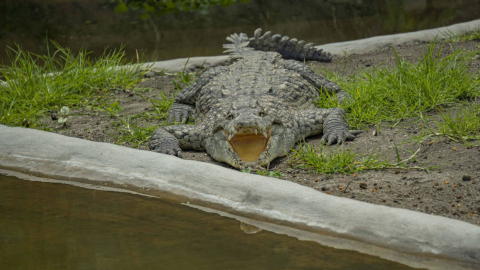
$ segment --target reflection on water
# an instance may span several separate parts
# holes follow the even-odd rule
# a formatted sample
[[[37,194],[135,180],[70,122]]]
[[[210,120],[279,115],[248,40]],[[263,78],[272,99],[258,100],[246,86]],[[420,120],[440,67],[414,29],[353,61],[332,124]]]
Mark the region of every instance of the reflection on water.
[[[25,49],[38,53],[47,53],[46,36],[76,51],[81,47],[94,51],[95,55],[100,55],[105,47],[118,48],[124,44],[130,59],[135,58],[137,52],[145,55],[145,60],[162,60],[182,57],[206,55],[220,55],[223,50],[221,45],[225,42],[225,36],[235,32],[244,32],[251,35],[256,27],[320,44],[357,39],[373,36],[432,28],[480,18],[480,1],[472,0],[304,0],[252,0],[248,3],[236,4],[225,8],[215,7],[210,10],[210,14],[191,13],[169,14],[157,19],[140,20],[136,13],[114,14],[113,9],[115,3],[109,5],[110,0],[1,0],[0,5],[0,48],[19,44]],[[0,50],[0,58],[5,58],[5,51]]]
[[[265,231],[247,234],[242,230],[248,227],[237,221],[176,204],[134,195],[85,189],[66,185],[26,181],[0,175],[0,269],[46,269],[50,270],[79,269],[91,270],[98,269],[106,270],[137,269],[210,269],[256,269],[412,269],[403,265],[356,252],[332,249],[313,242],[300,241],[294,238]],[[246,229],[251,233],[253,228]]]

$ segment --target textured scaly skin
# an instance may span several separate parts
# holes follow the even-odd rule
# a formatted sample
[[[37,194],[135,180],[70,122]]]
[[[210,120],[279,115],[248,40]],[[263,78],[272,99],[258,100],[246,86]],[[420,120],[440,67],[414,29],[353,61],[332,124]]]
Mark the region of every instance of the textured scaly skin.
[[[305,45],[303,41],[299,42],[295,39],[290,40],[277,35],[272,36],[269,31],[261,37],[261,30],[256,30],[253,38],[249,38],[244,34],[235,34],[227,38],[232,44],[224,45],[236,60],[232,65],[210,69],[202,74],[196,82],[184,89],[177,95],[169,113],[168,121],[185,122],[195,113],[195,125],[176,125],[158,128],[152,135],[148,146],[154,151],[181,157],[181,150],[191,149],[205,151],[213,158],[241,169],[248,167],[267,166],[273,159],[285,155],[297,142],[309,136],[323,134],[322,139],[329,144],[355,138],[353,134],[349,132],[344,110],[340,108],[320,109],[316,107],[314,101],[318,97],[320,89],[337,94],[340,103],[351,97],[334,83],[313,72],[309,67],[298,61],[284,59],[331,61],[331,56],[320,49],[316,49],[310,44]],[[227,140],[243,129],[253,130],[269,138],[267,148],[255,162],[244,162],[233,150]]]

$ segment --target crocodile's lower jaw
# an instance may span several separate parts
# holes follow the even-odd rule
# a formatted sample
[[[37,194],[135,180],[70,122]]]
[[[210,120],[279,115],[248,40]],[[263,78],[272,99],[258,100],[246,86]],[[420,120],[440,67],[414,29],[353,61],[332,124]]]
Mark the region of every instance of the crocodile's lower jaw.
[[[266,137],[260,133],[256,134],[252,129],[244,129],[246,130],[241,130],[231,138],[228,142],[234,151],[243,161],[248,162],[253,162],[257,160],[267,147],[268,142],[271,136],[271,129],[268,130]]]

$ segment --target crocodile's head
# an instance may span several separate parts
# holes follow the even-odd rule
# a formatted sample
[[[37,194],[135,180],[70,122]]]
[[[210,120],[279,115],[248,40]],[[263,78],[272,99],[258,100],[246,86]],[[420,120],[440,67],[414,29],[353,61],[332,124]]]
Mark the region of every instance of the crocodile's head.
[[[247,106],[237,106],[226,114],[225,118],[215,123],[212,137],[206,140],[206,151],[216,160],[225,162],[236,168],[241,169],[249,167],[266,166],[274,159],[280,156],[284,156],[293,146],[295,142],[295,137],[291,128],[287,128],[291,125],[291,119],[287,117],[281,117],[282,113],[278,110],[267,110],[254,105],[250,102],[246,102]]]

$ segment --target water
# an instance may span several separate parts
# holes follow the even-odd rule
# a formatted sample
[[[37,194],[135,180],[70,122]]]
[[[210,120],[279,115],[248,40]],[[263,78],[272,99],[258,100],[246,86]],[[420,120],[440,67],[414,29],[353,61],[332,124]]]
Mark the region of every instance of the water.
[[[11,270],[34,269],[63,270],[68,269],[103,270],[140,269],[201,270],[230,269],[369,269],[413,269],[403,265],[353,251],[340,250],[322,246],[314,242],[303,241],[287,236],[264,231],[253,234],[256,230],[240,222],[171,202],[130,194],[85,189],[68,185],[26,181],[12,177],[0,176],[0,269]]]
[[[170,14],[156,19],[141,20],[138,13],[114,14],[113,9],[116,1],[102,0],[1,0],[0,5],[0,59],[7,63],[4,47],[20,44],[24,49],[43,54],[47,52],[46,36],[75,51],[82,47],[92,51],[94,56],[100,55],[105,47],[118,48],[123,44],[130,60],[144,54],[145,61],[162,60],[191,56],[220,55],[226,35],[236,32],[244,32],[250,35],[258,27],[319,44],[357,39],[380,35],[420,30],[473,20],[480,18],[480,1],[472,0],[323,0],[252,0],[248,3],[233,5],[225,8],[213,7],[209,14],[193,13]]]

